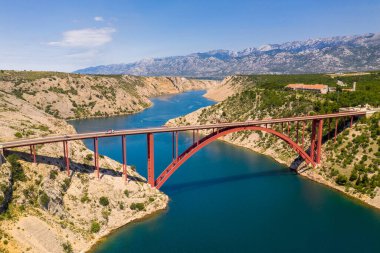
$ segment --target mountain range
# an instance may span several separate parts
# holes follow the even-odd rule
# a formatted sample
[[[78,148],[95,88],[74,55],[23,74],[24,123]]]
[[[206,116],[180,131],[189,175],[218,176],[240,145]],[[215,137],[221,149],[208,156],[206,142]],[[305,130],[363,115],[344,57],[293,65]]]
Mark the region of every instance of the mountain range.
[[[248,48],[241,51],[221,50],[216,50],[200,53],[195,53],[184,56],[175,56],[160,58],[146,59],[132,63],[104,65],[86,68],[75,71],[75,73],[90,74],[125,74],[147,76],[175,76],[220,78],[230,75],[241,74],[290,73],[322,73],[376,70],[380,69],[380,33],[371,33],[362,35],[344,36],[288,42],[281,44],[270,44],[255,48]]]

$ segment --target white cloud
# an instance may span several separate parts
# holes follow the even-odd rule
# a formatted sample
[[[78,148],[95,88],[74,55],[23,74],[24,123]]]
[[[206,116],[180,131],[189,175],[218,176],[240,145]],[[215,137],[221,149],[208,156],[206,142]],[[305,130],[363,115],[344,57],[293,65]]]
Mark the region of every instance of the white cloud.
[[[94,20],[99,22],[104,21],[104,18],[101,16],[96,16],[95,15]]]
[[[70,30],[63,33],[63,37],[61,41],[47,43],[52,46],[56,46],[74,48],[92,48],[101,46],[112,41],[112,35],[116,30],[113,28],[105,27],[107,28],[99,28],[97,29],[91,28],[75,30]]]

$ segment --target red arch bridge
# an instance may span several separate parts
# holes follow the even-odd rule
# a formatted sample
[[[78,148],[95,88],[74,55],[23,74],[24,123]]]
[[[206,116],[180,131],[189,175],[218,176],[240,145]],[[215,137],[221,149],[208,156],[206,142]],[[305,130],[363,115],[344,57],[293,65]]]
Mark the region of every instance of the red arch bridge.
[[[147,136],[147,159],[148,183],[153,187],[160,188],[180,166],[194,154],[205,146],[221,137],[233,132],[246,131],[262,131],[276,136],[284,141],[296,152],[303,158],[306,163],[314,167],[321,162],[321,149],[324,124],[328,127],[327,131],[328,139],[332,134],[335,142],[337,136],[339,120],[344,123],[343,126],[347,125],[351,127],[354,121],[360,117],[365,116],[366,112],[346,112],[340,113],[284,118],[256,120],[242,122],[187,126],[147,128],[100,132],[96,132],[44,137],[40,138],[28,139],[0,143],[0,166],[1,164],[3,150],[20,147],[30,147],[30,150],[33,162],[36,163],[36,145],[61,142],[63,143],[63,147],[64,159],[67,172],[70,176],[69,142],[76,140],[93,139],[94,147],[94,156],[95,170],[99,179],[99,164],[98,139],[118,136],[121,137],[121,144],[123,168],[123,174],[127,180],[127,176],[126,137],[132,135],[139,135],[143,134]],[[161,133],[172,133],[172,161],[156,179],[154,173],[154,134]],[[180,154],[178,152],[178,133],[188,131],[192,132],[193,138],[193,144]],[[305,144],[305,129],[308,122],[311,126],[310,146],[306,149]],[[200,138],[199,131],[208,130],[209,134]],[[335,129],[331,128],[331,124],[335,124]],[[292,135],[290,129],[294,129]]]

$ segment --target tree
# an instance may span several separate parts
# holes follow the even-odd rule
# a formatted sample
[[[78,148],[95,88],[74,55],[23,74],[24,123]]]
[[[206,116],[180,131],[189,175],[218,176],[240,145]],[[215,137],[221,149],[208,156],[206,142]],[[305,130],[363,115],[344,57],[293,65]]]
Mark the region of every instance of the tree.
[[[102,196],[101,198],[100,196],[99,203],[103,206],[108,206],[109,205],[109,201],[107,197]]]
[[[337,177],[335,182],[339,185],[345,185],[347,182],[347,177],[345,175],[339,174],[338,177]]]

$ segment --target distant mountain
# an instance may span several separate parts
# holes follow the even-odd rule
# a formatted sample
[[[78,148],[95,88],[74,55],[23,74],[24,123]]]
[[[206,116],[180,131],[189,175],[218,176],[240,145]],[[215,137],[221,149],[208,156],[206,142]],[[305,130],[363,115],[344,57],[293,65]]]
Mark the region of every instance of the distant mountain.
[[[116,64],[91,67],[75,71],[75,73],[92,74],[125,74],[149,76],[179,76],[202,77],[222,77],[235,74],[272,73],[313,73],[359,71],[380,69],[380,33],[371,33],[369,34],[350,36],[344,36],[320,39],[311,39],[304,41],[297,41],[280,44],[274,44],[264,45],[258,48],[248,48],[238,52],[227,50],[217,50],[201,53],[196,53],[185,56],[176,56],[161,58],[142,60],[134,63],[124,64]]]

